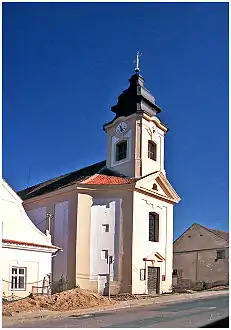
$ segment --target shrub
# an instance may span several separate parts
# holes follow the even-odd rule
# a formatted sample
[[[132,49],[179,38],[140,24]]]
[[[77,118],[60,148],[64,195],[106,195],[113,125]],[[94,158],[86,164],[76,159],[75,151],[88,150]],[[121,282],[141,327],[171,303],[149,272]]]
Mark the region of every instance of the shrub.
[[[202,290],[206,290],[207,288],[207,283],[204,281],[202,281]]]

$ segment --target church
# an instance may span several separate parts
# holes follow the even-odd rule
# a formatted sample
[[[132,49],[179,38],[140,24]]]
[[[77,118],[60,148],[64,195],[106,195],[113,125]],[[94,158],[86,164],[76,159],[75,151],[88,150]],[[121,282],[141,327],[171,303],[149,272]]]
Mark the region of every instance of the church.
[[[54,245],[61,247],[63,251],[53,258],[53,269],[52,280],[53,284],[57,283],[61,277],[67,280],[68,288],[72,288],[78,285],[82,288],[88,289],[107,295],[109,286],[111,294],[124,293],[152,295],[171,292],[172,288],[173,234],[173,208],[180,198],[168,180],[164,166],[164,141],[168,128],[158,117],[162,109],[156,105],[154,96],[144,87],[144,80],[137,65],[134,73],[129,80],[129,87],[119,96],[118,101],[111,109],[115,117],[109,122],[104,124],[103,128],[107,137],[106,154],[106,160],[38,184],[18,192],[28,215],[41,231],[49,230]]]

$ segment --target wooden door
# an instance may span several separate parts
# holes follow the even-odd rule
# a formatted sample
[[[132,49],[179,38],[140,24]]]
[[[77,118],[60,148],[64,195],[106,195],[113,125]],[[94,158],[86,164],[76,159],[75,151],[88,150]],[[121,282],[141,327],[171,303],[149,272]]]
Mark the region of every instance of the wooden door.
[[[148,294],[152,295],[159,294],[160,282],[160,268],[158,267],[148,267]]]

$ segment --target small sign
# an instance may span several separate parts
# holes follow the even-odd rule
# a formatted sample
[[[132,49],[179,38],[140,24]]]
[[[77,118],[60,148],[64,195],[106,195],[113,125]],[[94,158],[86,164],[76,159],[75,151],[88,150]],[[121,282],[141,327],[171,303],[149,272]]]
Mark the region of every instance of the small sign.
[[[140,269],[140,280],[143,281],[145,280],[145,273],[146,275],[145,269]]]

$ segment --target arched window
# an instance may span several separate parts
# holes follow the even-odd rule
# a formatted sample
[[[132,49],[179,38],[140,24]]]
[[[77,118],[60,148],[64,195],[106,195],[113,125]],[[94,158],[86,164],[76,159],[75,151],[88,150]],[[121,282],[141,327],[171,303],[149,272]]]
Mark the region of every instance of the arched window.
[[[152,141],[148,141],[148,158],[152,159],[152,160],[156,161],[156,151],[157,147],[156,143]]]
[[[159,242],[159,214],[158,214],[154,212],[150,212],[149,215],[149,241],[155,242]]]
[[[117,142],[116,149],[116,161],[119,161],[125,159],[127,156],[127,142],[128,141],[124,140],[122,141],[118,143]]]
[[[153,185],[153,190],[158,190],[157,185],[155,182]]]

